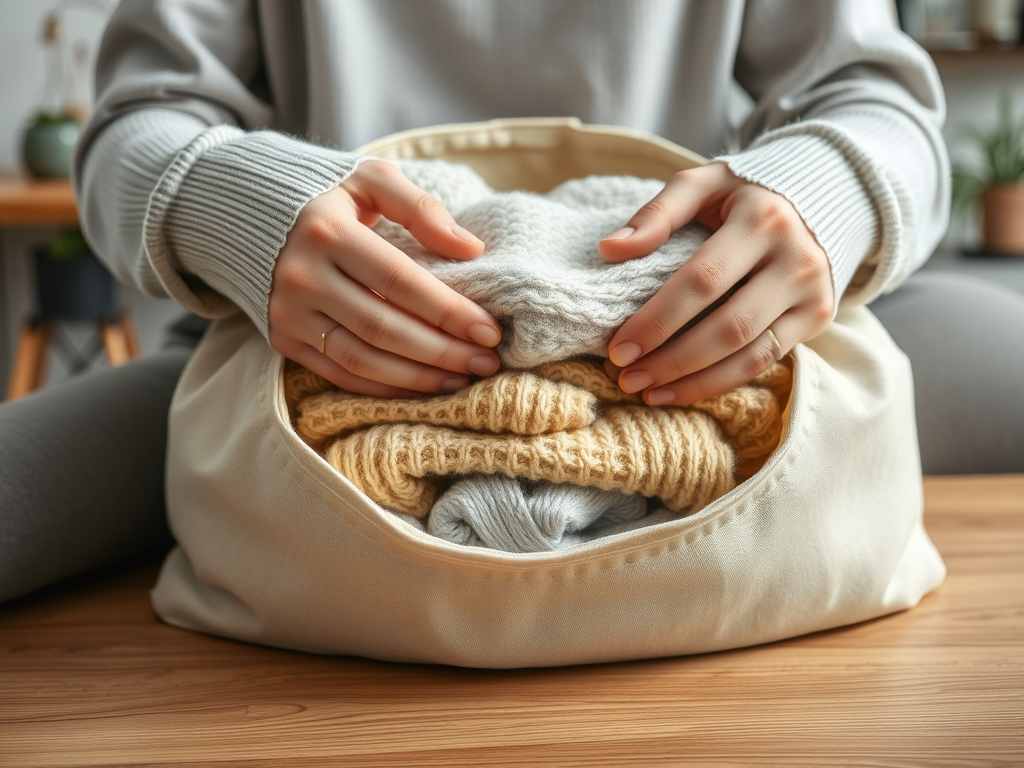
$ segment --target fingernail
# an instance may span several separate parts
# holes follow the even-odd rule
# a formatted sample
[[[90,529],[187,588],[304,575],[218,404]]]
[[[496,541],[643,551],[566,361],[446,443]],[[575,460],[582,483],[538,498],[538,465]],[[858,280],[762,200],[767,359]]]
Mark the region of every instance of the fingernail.
[[[609,351],[609,359],[611,359],[612,363],[620,367],[624,367],[630,364],[636,360],[641,356],[642,350],[640,346],[633,342],[625,342],[617,345]]]
[[[483,324],[472,324],[468,330],[467,334],[471,340],[485,347],[493,347],[500,341],[501,335],[499,331],[491,326]]]
[[[630,236],[635,232],[635,228],[627,226],[622,228],[603,238],[605,240],[619,240],[628,238]]]
[[[665,388],[651,390],[647,395],[647,400],[648,404],[654,406],[663,405],[672,402],[675,398],[675,394],[671,389]]]
[[[453,224],[449,227],[451,232],[462,240],[475,244],[483,244],[483,241],[464,228],[457,224]]]
[[[488,376],[492,375],[498,371],[500,367],[499,361],[491,355],[477,355],[469,360],[466,367],[472,373],[479,376]]]
[[[459,377],[446,379],[441,386],[442,391],[449,392],[453,392],[461,390],[470,385],[471,380],[465,377]]]
[[[645,389],[654,383],[654,378],[647,371],[633,371],[622,376],[620,380],[620,386],[623,391],[627,393],[633,393]]]

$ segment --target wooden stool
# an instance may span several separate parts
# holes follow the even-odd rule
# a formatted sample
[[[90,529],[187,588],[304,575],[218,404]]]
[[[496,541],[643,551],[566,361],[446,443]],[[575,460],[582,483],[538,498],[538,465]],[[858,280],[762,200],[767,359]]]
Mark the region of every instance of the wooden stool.
[[[45,379],[47,354],[52,341],[58,345],[57,354],[68,354],[71,358],[70,373],[75,374],[86,369],[102,347],[110,366],[117,367],[138,356],[138,346],[130,318],[126,311],[109,317],[102,317],[96,320],[98,336],[91,347],[84,353],[75,348],[61,332],[57,321],[43,316],[34,317],[22,326],[14,363],[6,394],[8,400],[19,398],[41,387]]]

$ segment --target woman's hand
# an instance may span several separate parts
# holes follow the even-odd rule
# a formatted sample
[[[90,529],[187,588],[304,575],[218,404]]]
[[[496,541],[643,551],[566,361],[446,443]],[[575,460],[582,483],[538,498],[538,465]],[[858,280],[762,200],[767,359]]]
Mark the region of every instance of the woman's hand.
[[[300,213],[275,264],[268,307],[269,341],[274,349],[348,391],[379,397],[406,397],[421,393],[451,392],[469,385],[472,375],[488,376],[500,369],[499,357],[490,349],[500,341],[500,327],[491,315],[435,278],[371,229],[381,215],[405,227],[423,246],[442,257],[465,260],[480,256],[485,244],[457,224],[441,203],[413,185],[395,165],[368,159],[340,185],[309,202]]]
[[[791,203],[778,194],[737,177],[721,162],[677,173],[654,199],[639,210],[624,228],[602,240],[598,250],[607,261],[618,262],[646,255],[662,245],[672,232],[694,219],[716,231],[647,303],[616,332],[609,344],[609,371],[625,392],[642,391],[648,405],[685,405],[732,390],[764,372],[795,345],[819,335],[831,321],[835,301],[828,258]],[[678,330],[745,278],[746,282],[719,307],[678,337],[668,341]]]

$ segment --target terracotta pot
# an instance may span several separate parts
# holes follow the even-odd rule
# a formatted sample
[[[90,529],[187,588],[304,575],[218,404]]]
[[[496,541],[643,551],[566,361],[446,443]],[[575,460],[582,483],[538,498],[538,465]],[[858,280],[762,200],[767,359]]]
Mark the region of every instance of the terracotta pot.
[[[981,195],[982,215],[982,229],[983,251],[1011,255],[1024,255],[1024,184],[1008,184],[989,188]]]

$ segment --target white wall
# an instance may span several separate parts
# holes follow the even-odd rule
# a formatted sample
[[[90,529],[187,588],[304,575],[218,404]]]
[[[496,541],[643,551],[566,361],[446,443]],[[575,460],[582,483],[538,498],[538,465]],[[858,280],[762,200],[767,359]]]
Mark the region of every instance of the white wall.
[[[26,122],[43,103],[44,96],[45,56],[42,38],[44,20],[49,12],[58,5],[58,0],[0,0],[0,173],[10,174],[20,168],[20,148],[21,132]],[[97,46],[107,15],[92,8],[84,9],[70,6],[63,16],[63,27],[68,43],[83,42],[88,44],[94,59]]]
[[[0,175],[22,174],[20,155],[21,133],[26,123],[44,104],[45,53],[42,38],[44,19],[60,0],[0,0]],[[31,314],[34,304],[31,264],[28,255],[30,248],[54,235],[53,228],[7,228],[0,232],[0,399],[5,391],[20,322]],[[181,313],[170,301],[148,299],[135,290],[121,288],[121,302],[131,310],[144,354],[159,349],[164,324]],[[62,17],[65,38],[69,43],[86,42],[94,58],[107,15],[92,8],[82,9],[71,5]],[[91,328],[70,324],[67,329],[73,340],[85,344]],[[49,381],[56,382],[66,377],[59,361],[51,355]],[[91,90],[90,75],[84,79]]]

